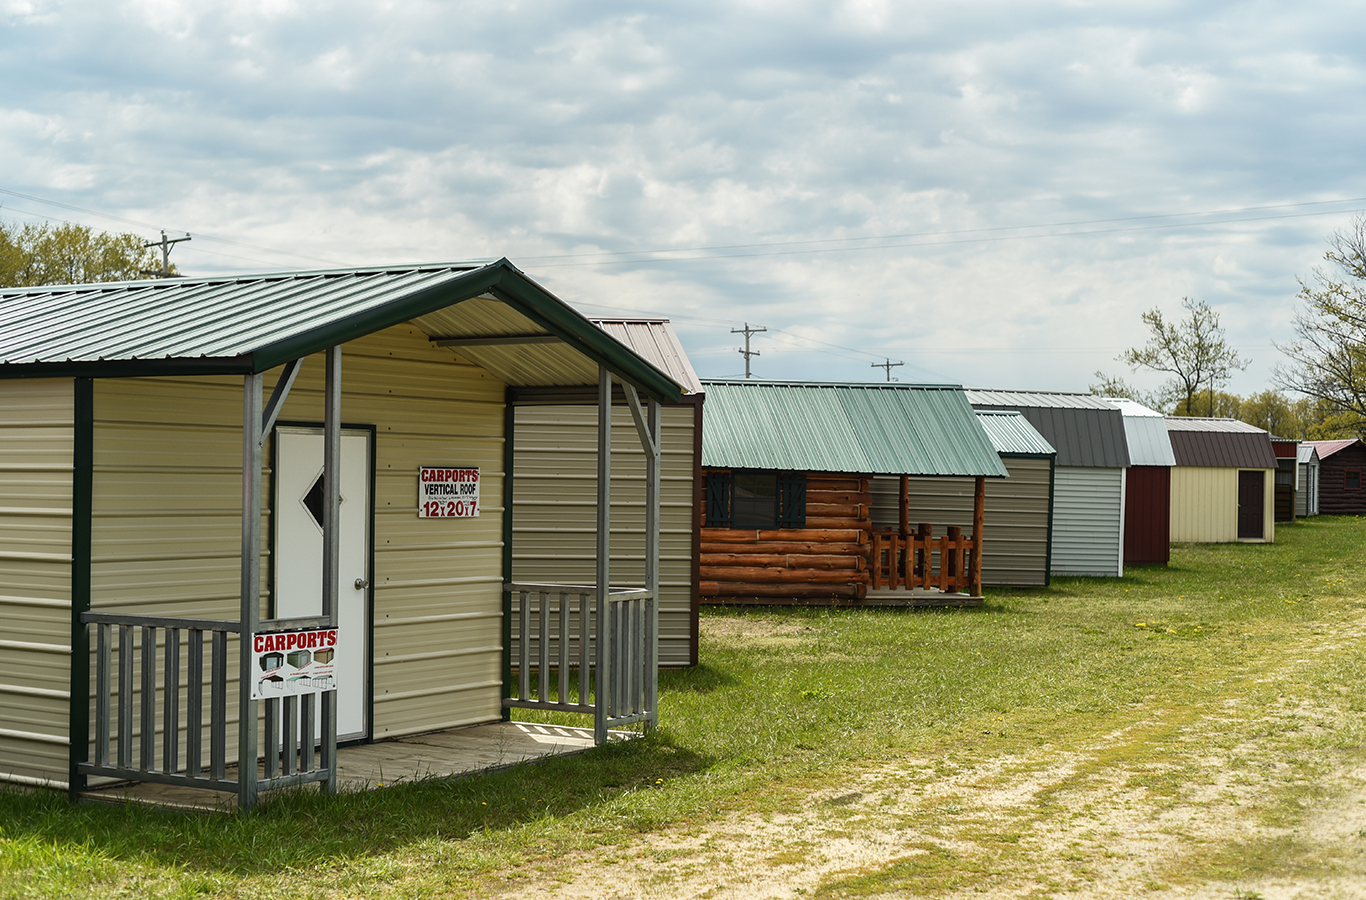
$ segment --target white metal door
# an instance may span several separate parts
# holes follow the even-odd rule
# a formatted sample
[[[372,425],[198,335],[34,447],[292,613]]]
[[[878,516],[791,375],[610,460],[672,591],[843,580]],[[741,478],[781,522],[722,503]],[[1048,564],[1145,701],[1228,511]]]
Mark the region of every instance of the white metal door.
[[[340,552],[339,609],[337,659],[345,662],[337,667],[338,740],[354,740],[368,736],[367,714],[369,641],[368,637],[370,500],[371,468],[369,435],[363,431],[342,431],[340,490]],[[275,617],[284,618],[322,615],[323,546],[321,518],[324,435],[321,428],[281,426],[276,429],[276,456],[274,514]]]

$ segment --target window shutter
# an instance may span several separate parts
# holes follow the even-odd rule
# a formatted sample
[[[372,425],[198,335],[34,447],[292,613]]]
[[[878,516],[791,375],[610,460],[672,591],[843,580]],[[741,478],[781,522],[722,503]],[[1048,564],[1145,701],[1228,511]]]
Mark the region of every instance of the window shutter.
[[[777,477],[778,511],[778,527],[783,528],[804,528],[806,523],[806,472],[790,472],[788,473],[779,473]]]
[[[731,473],[726,471],[707,471],[706,476],[706,526],[711,527],[731,527],[733,520],[733,479]]]

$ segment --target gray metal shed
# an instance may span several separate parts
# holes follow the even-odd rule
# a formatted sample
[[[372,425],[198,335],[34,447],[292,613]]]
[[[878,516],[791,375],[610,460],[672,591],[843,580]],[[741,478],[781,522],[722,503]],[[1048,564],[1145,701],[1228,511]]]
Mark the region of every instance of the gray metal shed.
[[[1130,463],[1123,416],[1115,406],[1089,394],[1070,392],[1042,392],[969,389],[967,395],[975,409],[1017,410],[1057,452],[1054,486],[1050,571],[1052,575],[1119,576],[1123,575],[1124,520],[1126,470]]]
[[[983,584],[989,586],[1042,586],[1048,584],[1055,451],[1019,412],[980,409],[976,414],[1010,476],[986,483],[983,565]],[[972,526],[974,480],[949,477],[907,479],[911,522],[928,521],[963,527]],[[892,528],[899,524],[899,479],[884,476],[872,478],[872,520],[875,527]]]

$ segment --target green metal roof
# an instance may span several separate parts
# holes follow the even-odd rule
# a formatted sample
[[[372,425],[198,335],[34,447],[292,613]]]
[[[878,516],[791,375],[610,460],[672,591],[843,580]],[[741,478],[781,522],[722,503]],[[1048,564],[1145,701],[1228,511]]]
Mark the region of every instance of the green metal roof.
[[[454,350],[512,386],[575,386],[596,384],[599,364],[656,399],[674,403],[682,396],[679,384],[504,260],[486,263],[457,263],[26,288],[0,290],[0,378],[60,376],[99,377],[180,374],[246,374],[262,372],[289,361],[401,323],[411,323],[432,338],[464,341]]]
[[[711,467],[902,475],[977,475],[1003,477],[1008,474],[960,387],[948,385],[860,384],[702,380],[705,392],[702,465]]]
[[[978,421],[982,425],[998,454],[1014,456],[1056,456],[1056,451],[1019,411],[977,410]]]

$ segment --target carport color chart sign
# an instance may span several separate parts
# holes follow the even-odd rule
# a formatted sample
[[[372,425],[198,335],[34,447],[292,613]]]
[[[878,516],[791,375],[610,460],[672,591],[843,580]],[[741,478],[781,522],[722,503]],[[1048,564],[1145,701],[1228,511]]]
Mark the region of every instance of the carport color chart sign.
[[[256,700],[327,692],[337,688],[335,659],[338,629],[325,628],[253,635],[253,666],[252,699]]]
[[[478,467],[453,467],[421,466],[419,484],[418,513],[420,518],[455,517],[479,517],[479,496],[480,476]]]

